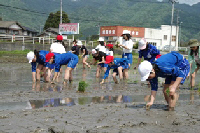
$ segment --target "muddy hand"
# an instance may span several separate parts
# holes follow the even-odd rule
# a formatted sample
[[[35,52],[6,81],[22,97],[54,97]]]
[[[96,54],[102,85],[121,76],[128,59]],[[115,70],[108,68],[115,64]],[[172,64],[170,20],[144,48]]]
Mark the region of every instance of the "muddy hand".
[[[102,84],[105,82],[103,81],[101,82],[99,83]]]
[[[55,84],[55,81],[51,81],[51,84]]]
[[[173,86],[169,88],[169,92],[170,90],[169,95],[174,95],[176,90],[176,87],[173,87]]]

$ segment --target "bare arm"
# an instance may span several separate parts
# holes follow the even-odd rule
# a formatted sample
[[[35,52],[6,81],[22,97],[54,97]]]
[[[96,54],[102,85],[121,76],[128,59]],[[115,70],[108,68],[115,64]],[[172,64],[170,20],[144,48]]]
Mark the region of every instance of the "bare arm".
[[[90,65],[95,65],[97,61],[93,58],[92,64]]]
[[[85,56],[85,49],[83,49],[82,57],[84,54]]]
[[[105,63],[105,59],[103,55],[102,60],[101,62],[98,62],[98,64],[103,63]]]
[[[54,76],[52,81],[54,82],[58,75],[58,72],[56,72],[55,71]]]
[[[180,77],[177,77],[176,80],[173,85],[169,87],[170,93],[170,95],[174,95],[175,92],[177,87],[178,87],[181,82],[181,80],[184,78]]]
[[[141,62],[141,59],[143,58],[138,58],[138,60],[137,64],[134,69],[138,68],[138,67]]]
[[[121,44],[118,44],[118,46],[129,50],[131,48],[128,48],[128,47]]]

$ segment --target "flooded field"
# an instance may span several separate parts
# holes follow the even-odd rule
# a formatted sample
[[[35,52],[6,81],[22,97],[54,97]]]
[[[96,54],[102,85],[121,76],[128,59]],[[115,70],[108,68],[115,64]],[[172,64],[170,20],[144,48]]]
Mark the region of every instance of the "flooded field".
[[[198,133],[200,129],[200,106],[199,83],[200,73],[197,74],[196,82],[196,86],[194,90],[189,90],[189,80],[186,80],[184,85],[180,86],[179,95],[179,100],[174,112],[165,111],[166,105],[162,92],[162,84],[163,80],[159,79],[159,89],[155,103],[151,108],[149,112],[145,110],[146,98],[150,93],[150,88],[146,82],[141,83],[139,73],[132,67],[129,72],[129,80],[115,85],[110,75],[107,83],[100,85],[102,76],[98,79],[95,78],[95,72],[96,66],[92,66],[92,69],[83,69],[81,64],[78,65],[77,69],[73,71],[73,76],[74,80],[72,84],[68,84],[68,86],[63,86],[62,82],[64,78],[61,78],[57,84],[44,83],[42,78],[40,83],[32,83],[31,70],[31,65],[27,63],[1,63],[0,66],[0,119],[0,132],[19,133],[23,132],[28,133],[30,132],[35,133],[74,132],[72,133],[79,132],[95,133],[104,132],[114,133],[123,132],[154,132],[158,133],[163,132],[189,133],[187,132]],[[78,83],[82,80],[89,84],[85,93],[78,93]],[[62,77],[65,75],[62,72]]]

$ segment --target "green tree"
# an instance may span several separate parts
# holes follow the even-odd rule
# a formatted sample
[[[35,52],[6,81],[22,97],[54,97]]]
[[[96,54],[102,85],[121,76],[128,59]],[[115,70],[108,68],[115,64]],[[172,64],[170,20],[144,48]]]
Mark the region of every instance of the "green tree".
[[[54,28],[58,28],[60,23],[60,11],[55,12],[57,13],[50,13],[45,23],[44,28],[45,29],[47,29],[51,27]],[[66,14],[63,10],[62,15],[62,23],[70,23],[70,21],[68,17],[67,12]]]

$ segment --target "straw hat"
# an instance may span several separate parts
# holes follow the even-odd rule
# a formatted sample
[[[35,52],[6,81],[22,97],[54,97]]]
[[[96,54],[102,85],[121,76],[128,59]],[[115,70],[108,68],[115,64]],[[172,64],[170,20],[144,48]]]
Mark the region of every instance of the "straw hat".
[[[200,46],[200,44],[197,39],[190,39],[188,43],[189,47]]]

